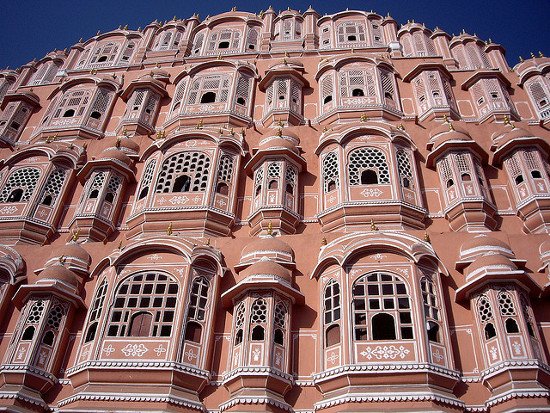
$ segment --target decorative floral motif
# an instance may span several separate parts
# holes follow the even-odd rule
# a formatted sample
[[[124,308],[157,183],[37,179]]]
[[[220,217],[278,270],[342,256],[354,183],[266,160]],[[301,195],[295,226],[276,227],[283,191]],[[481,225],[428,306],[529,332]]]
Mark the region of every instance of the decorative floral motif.
[[[159,358],[162,354],[167,352],[167,349],[163,347],[162,342],[158,347],[154,349],[154,350]]]
[[[369,197],[379,197],[383,193],[380,189],[376,188],[365,188],[361,193],[364,197],[368,198]]]
[[[115,351],[115,349],[110,343],[106,348],[102,349],[104,350],[102,351],[106,353],[108,357]]]
[[[138,345],[136,344],[129,344],[121,350],[124,354],[127,357],[131,356],[135,356],[142,357],[148,350],[144,345],[143,343],[142,343]]]
[[[186,196],[175,196],[168,200],[173,205],[177,205],[186,204],[189,200],[190,199]]]
[[[1,209],[0,210],[0,214],[4,215],[5,214],[12,214],[14,213],[19,209],[15,206],[6,206]]]
[[[370,360],[374,357],[379,360],[384,359],[390,359],[392,360],[398,358],[404,359],[411,351],[402,346],[398,348],[393,345],[385,346],[377,346],[373,348],[369,346],[363,351],[360,354]]]

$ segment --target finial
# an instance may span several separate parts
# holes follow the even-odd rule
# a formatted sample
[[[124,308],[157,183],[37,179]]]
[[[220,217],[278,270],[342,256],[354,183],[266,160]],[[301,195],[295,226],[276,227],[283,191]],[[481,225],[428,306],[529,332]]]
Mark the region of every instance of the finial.
[[[234,131],[232,127],[229,132],[231,135],[234,135]]]
[[[241,135],[244,136],[245,136],[245,130],[243,127],[240,132]]]
[[[161,130],[157,132],[156,139],[164,139],[165,137],[165,131],[163,130]]]
[[[160,65],[158,61],[155,66],[157,69],[160,68]]]
[[[118,250],[122,250],[123,241],[121,239],[118,245]]]
[[[264,14],[264,12],[262,9],[259,14],[259,17],[262,18],[263,18]]]
[[[488,43],[491,44],[493,43],[492,38],[489,38]]]
[[[377,226],[375,224],[373,219],[371,219],[370,226],[372,231],[374,231],[378,230]]]
[[[400,123],[397,128],[397,129],[402,130],[404,131],[405,129],[402,123]]]
[[[507,125],[511,125],[510,119],[508,115],[504,115],[504,124]]]
[[[289,56],[288,51],[285,51],[284,56],[287,57]]]
[[[543,53],[541,51],[537,52],[539,53],[539,57],[545,57]]]
[[[285,57],[282,61],[282,64],[287,65],[287,61]]]
[[[536,57],[534,53],[532,51],[530,54],[532,58],[535,58]]]
[[[177,20],[177,18],[175,14],[172,20],[175,21]]]
[[[323,133],[327,132],[328,130],[329,129],[325,126],[323,129]]]
[[[120,148],[120,141],[121,141],[120,137],[117,137],[116,141],[115,142],[115,146],[116,148]]]
[[[99,36],[101,33],[100,29],[99,31],[98,29],[96,36]]]
[[[167,235],[172,235],[173,231],[172,223],[170,223],[167,229]]]
[[[124,30],[128,30],[128,24],[126,24],[123,29]]]
[[[217,60],[222,60],[222,55],[220,54],[218,54]]]
[[[79,234],[80,230],[78,228],[77,230],[73,232],[72,239],[72,241],[77,242],[79,238]]]
[[[522,64],[524,61],[525,60],[521,57],[523,56],[519,56],[519,59]]]
[[[454,131],[455,129],[453,125],[451,125],[453,124],[449,122],[449,131]]]
[[[283,124],[281,120],[279,119],[276,124],[278,125],[276,126],[281,126],[279,127],[283,126]]]
[[[424,234],[424,240],[429,243],[431,243],[430,237],[428,233],[426,231]]]
[[[444,123],[449,123],[449,119],[447,115],[445,113],[443,116]]]
[[[32,86],[29,90],[30,94],[31,92],[32,94],[33,90]]]
[[[66,260],[65,256],[63,255],[61,255],[58,259],[58,261],[62,264],[64,264]]]
[[[361,123],[362,122],[366,122],[367,121],[367,117],[365,113],[363,113],[360,118]]]
[[[119,25],[118,28],[118,30],[121,30],[122,26],[123,25]]]
[[[122,133],[123,136],[127,136],[127,129],[125,128],[123,128]]]
[[[237,11],[237,7],[235,6],[230,10],[233,12]]]
[[[267,233],[268,235],[272,235],[273,233],[272,225],[271,220],[268,224]]]
[[[203,121],[204,120],[200,119],[195,128],[196,129],[201,129],[203,126]]]
[[[277,136],[281,137],[282,135],[282,128],[279,128],[276,133]]]
[[[142,30],[141,26],[138,27],[138,32],[141,32]]]
[[[351,48],[350,53],[353,54],[355,53],[354,48]]]
[[[325,237],[323,237],[321,241],[321,243],[323,246],[327,245],[327,241]]]
[[[82,37],[79,39],[79,43],[82,43],[83,42],[83,38]]]

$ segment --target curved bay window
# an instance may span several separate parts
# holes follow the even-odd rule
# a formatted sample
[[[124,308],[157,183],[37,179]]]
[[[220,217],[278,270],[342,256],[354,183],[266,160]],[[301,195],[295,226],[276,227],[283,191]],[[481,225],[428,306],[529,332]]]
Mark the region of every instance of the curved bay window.
[[[107,328],[107,337],[170,337],[172,330],[177,301],[178,284],[167,275],[161,273],[152,272],[134,275],[126,279],[118,288],[111,311]]]
[[[341,314],[340,293],[340,286],[338,282],[334,280],[330,280],[325,287],[324,296],[324,311],[323,311],[325,330],[324,334],[325,336],[325,345],[329,347],[334,345],[340,343],[341,328],[340,325]]]

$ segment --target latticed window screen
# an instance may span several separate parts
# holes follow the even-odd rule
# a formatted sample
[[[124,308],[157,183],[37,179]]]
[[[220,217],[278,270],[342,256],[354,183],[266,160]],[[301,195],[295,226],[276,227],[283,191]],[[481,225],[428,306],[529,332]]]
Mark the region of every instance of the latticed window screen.
[[[155,167],[156,165],[156,159],[152,159],[147,165],[144,171],[141,184],[141,188],[139,194],[139,199],[143,199],[142,193],[144,192],[145,188],[147,188],[147,192],[152,181]]]
[[[264,169],[260,168],[256,171],[255,180],[255,187],[257,187],[260,185],[262,185],[263,179],[263,170]]]
[[[242,74],[239,74],[238,77],[237,85],[236,89],[235,98],[236,103],[243,105],[246,105],[249,97],[250,83],[251,78]]]
[[[523,157],[525,161],[526,165],[529,170],[541,170],[541,167],[537,150],[524,150],[523,153]]]
[[[489,321],[493,318],[493,314],[488,297],[485,295],[481,295],[478,300],[477,304],[478,310],[479,315],[482,322],[485,323]]]
[[[281,174],[281,167],[280,163],[276,162],[273,162],[268,165],[267,172],[267,177],[268,179],[273,178],[279,178]]]
[[[165,274],[153,272],[147,272],[128,277],[121,285],[116,294],[110,316],[107,331],[107,336],[114,337],[134,336],[167,337],[171,335],[177,302],[178,284]]]
[[[375,46],[383,46],[384,42],[383,33],[379,23],[377,22],[371,22],[370,28],[371,26],[372,40],[372,44]]]
[[[83,115],[89,104],[92,96],[92,91],[88,90],[79,89],[79,90],[70,91],[65,94],[62,99],[58,107],[54,113],[53,118],[72,117],[80,117]]]
[[[120,44],[111,42],[110,43],[98,45],[92,56],[90,63],[94,64],[95,63],[109,62],[113,62],[117,54]]]
[[[228,155],[222,155],[219,162],[218,173],[218,181],[222,181],[227,183],[231,182],[232,178],[233,170],[233,158]]]
[[[452,178],[452,171],[449,165],[447,158],[440,160],[437,165],[439,169],[442,181],[446,182],[450,179]]]
[[[400,176],[402,185],[406,187],[413,187],[414,181],[413,183],[413,178],[412,169],[409,157],[404,151],[398,150],[396,153],[398,172]]]
[[[108,286],[107,279],[103,279],[96,291],[96,293],[91,306],[90,313],[89,324],[90,324],[98,320],[100,316],[102,311],[107,289]]]
[[[323,162],[322,175],[323,173],[324,188],[325,192],[329,192],[334,189],[339,187],[339,175],[338,160],[337,156],[333,151],[324,157]],[[331,187],[334,185],[334,188]]]
[[[356,42],[358,43],[366,41],[365,30],[365,26],[363,22],[346,22],[338,25],[337,28],[338,43]]]
[[[96,174],[93,179],[89,189],[90,193],[94,190],[99,190],[103,187],[105,180],[105,176],[106,176],[105,172],[102,171],[97,173]]]
[[[238,51],[240,48],[240,42],[241,34],[239,30],[224,29],[224,30],[219,31],[211,34],[208,44],[208,51]]]
[[[410,300],[406,286],[399,278],[391,274],[383,273],[373,273],[359,278],[353,285],[353,313],[355,340],[378,339],[413,339],[413,326]],[[369,324],[371,328],[370,337],[367,331]]]
[[[331,75],[327,75],[322,79],[320,83],[321,87],[321,96],[323,104],[326,103],[330,102],[333,98],[333,92],[334,94],[333,88],[334,88],[333,84],[333,80]]]
[[[295,185],[296,184],[296,180],[297,172],[295,168],[291,166],[288,166],[286,170],[285,177],[287,183],[293,185]]]
[[[113,202],[114,198],[115,198],[122,183],[122,179],[121,178],[116,176],[112,176],[109,180],[107,187],[106,196],[106,200]],[[108,198],[109,194],[111,194],[111,199]]]
[[[283,329],[284,329],[286,325],[286,318],[287,310],[285,306],[282,302],[278,302],[275,307],[274,312],[274,325]]]
[[[99,114],[100,118],[103,114],[105,114],[108,108],[111,99],[112,93],[107,90],[103,88],[99,88],[97,95],[93,104],[91,110],[92,117],[94,117],[94,112]],[[99,119],[99,117],[96,118]]]
[[[251,309],[251,313],[250,320],[251,324],[266,323],[267,321],[267,312],[268,308],[266,300],[263,298],[257,298],[253,303]]]
[[[468,153],[464,152],[458,152],[460,153],[455,153],[455,160],[457,168],[459,172],[468,172],[468,174],[471,170],[470,160],[470,156]]]
[[[231,79],[229,75],[207,75],[192,81],[188,99],[188,104],[196,104],[201,103],[201,100],[205,93],[214,93],[215,97],[212,103],[227,102],[229,94],[229,88],[231,84]]]
[[[325,288],[324,295],[324,323],[329,324],[335,321],[340,320],[341,315],[340,292],[340,288],[339,283],[335,280],[330,280],[327,284]]]
[[[248,30],[246,41],[246,49],[249,50],[255,50],[257,49],[258,37],[259,37],[258,30],[254,28]]]
[[[60,192],[64,182],[66,174],[66,170],[62,169],[55,169],[50,175],[47,182],[40,200],[41,203],[46,203],[49,205],[54,205]]]
[[[550,105],[550,99],[545,89],[539,81],[534,81],[529,85],[528,90],[532,98],[536,104],[539,109],[547,109]],[[550,115],[550,112],[548,112],[547,116]]]
[[[136,42],[129,42],[124,49],[119,62],[121,64],[128,64],[133,54],[135,47]]]
[[[40,174],[39,168],[23,168],[15,171],[10,175],[6,184],[0,193],[0,203],[11,202],[16,202],[18,201],[25,202],[29,200],[37,184]],[[23,192],[14,199],[13,196],[15,190],[19,190]]]
[[[157,183],[155,193],[167,193],[175,191],[184,192],[190,191],[193,192],[201,191],[205,191],[207,186],[210,166],[211,162],[209,157],[206,153],[200,152],[180,152],[171,156],[165,160],[162,166]],[[187,176],[189,180],[181,189],[175,187],[176,180],[183,175]]]
[[[355,150],[351,153],[348,167],[349,181],[349,185],[361,185],[361,172],[365,170],[372,170],[376,172],[378,177],[378,183],[383,184],[390,184],[390,177],[388,165],[386,161],[386,158],[382,151],[375,148],[362,148]]]
[[[190,297],[188,311],[188,319],[200,321],[204,321],[206,313],[206,307],[208,299],[208,295],[209,283],[206,278],[201,276],[194,279],[191,288]]]
[[[171,111],[172,114],[175,114],[176,112],[180,107],[183,100],[187,83],[187,79],[182,79],[178,84],[174,96]]]
[[[48,314],[46,321],[46,326],[54,330],[58,330],[65,314],[66,309],[60,304],[56,304],[58,305],[53,306]]]
[[[204,32],[202,33],[200,33],[196,36],[193,48],[193,54],[199,54],[203,45],[205,36]]]
[[[241,302],[238,306],[235,312],[235,330],[237,330],[244,327],[245,313],[245,306],[243,302]]]
[[[381,70],[380,73],[382,89],[384,96],[386,99],[386,103],[388,103],[388,100],[394,102],[396,98],[394,85],[393,80],[393,74],[385,70]]]
[[[436,294],[435,289],[434,283],[431,279],[427,277],[423,277],[420,282],[422,293],[424,309],[424,313],[427,318],[435,320],[440,320],[440,312]]]
[[[373,71],[371,68],[362,70],[357,69],[345,71],[339,74],[340,94],[342,97],[365,96],[376,97],[376,86]]]
[[[516,312],[514,302],[510,293],[506,291],[500,291],[498,294],[499,311],[502,316],[516,316]]]
[[[504,161],[506,168],[509,173],[514,179],[518,177],[520,175],[522,175],[522,171],[519,165],[519,164],[518,160],[516,156],[518,154],[514,154],[514,155],[508,158]]]
[[[26,340],[24,341],[32,340],[34,336],[36,328],[37,328],[44,314],[46,306],[46,302],[40,299],[36,299],[28,302],[25,308],[28,308],[28,312],[25,321],[22,326],[22,333],[21,340]],[[15,334],[13,337],[15,338]]]

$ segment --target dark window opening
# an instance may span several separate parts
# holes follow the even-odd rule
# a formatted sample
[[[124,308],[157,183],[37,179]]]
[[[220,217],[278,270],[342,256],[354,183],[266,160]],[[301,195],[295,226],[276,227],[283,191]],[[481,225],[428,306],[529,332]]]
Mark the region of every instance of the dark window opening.
[[[188,323],[186,327],[185,336],[185,340],[188,340],[196,343],[200,343],[202,330],[202,326],[198,323],[192,321],[188,322]]]
[[[489,323],[485,326],[484,331],[485,335],[485,339],[488,340],[492,338],[496,337],[496,331],[494,325],[491,323]]]
[[[385,92],[384,94],[385,98],[389,100],[393,100],[393,98],[392,94],[388,93],[390,92]]]
[[[507,320],[506,318],[505,324],[506,332],[510,334],[517,333],[519,333],[519,328],[517,322],[512,318],[508,318]]]
[[[30,326],[26,328],[22,336],[22,340],[32,340],[35,330],[34,326]]]
[[[234,344],[235,346],[241,344],[243,340],[243,330],[241,329],[240,328],[235,336],[235,340]]]
[[[218,44],[218,49],[225,49],[229,48],[229,42],[227,41],[223,41]]]
[[[324,104],[328,103],[332,101],[332,97],[333,96],[330,95],[326,96],[324,100]]]
[[[51,195],[46,195],[43,200],[42,203],[42,204],[47,206],[51,206],[52,202],[53,199]]]
[[[465,173],[461,175],[462,182],[463,181],[471,181],[471,178],[469,174]]]
[[[349,35],[348,37],[348,41],[356,41],[357,39],[355,35]]]
[[[74,109],[68,109],[63,115],[63,117],[72,117],[76,114],[75,113]]]
[[[448,188],[454,185],[454,181],[451,179],[449,179],[446,184],[447,188]]]
[[[108,203],[112,203],[114,199],[114,194],[112,192],[108,192],[105,197],[105,201],[110,202]]]
[[[148,193],[149,187],[144,187],[141,191],[139,195],[138,200],[140,200],[146,197]]]
[[[392,315],[385,313],[378,313],[372,317],[372,330],[373,340],[396,340],[395,321]]]
[[[541,172],[537,170],[533,170],[532,172],[531,170],[531,176],[534,178],[542,178]]]
[[[279,95],[278,99],[280,100],[284,100],[285,99],[285,95]]]
[[[432,92],[433,97],[439,97],[440,95],[439,91],[435,90]]]
[[[95,111],[91,113],[90,117],[94,119],[100,119],[101,115],[101,113],[97,111]]]
[[[255,48],[256,47],[252,44],[251,43],[248,47],[249,49],[254,50]]]
[[[326,346],[329,347],[333,345],[338,344],[340,341],[340,326],[336,324],[327,328],[325,335]]]
[[[200,103],[214,103],[216,100],[216,93],[214,92],[207,92],[202,95]]]
[[[98,324],[97,322],[93,322],[95,323],[91,324],[86,335],[85,339],[85,343],[92,341],[95,337],[95,336],[97,329]]]
[[[222,182],[220,182],[217,187],[216,192],[222,195],[228,195],[229,191],[229,188],[227,184]]]
[[[135,314],[132,318],[131,325],[129,331],[129,336],[138,337],[146,337],[150,336],[150,332],[152,321],[152,314],[147,312],[140,312]]]
[[[12,122],[11,127],[16,130],[18,130],[20,126],[20,124],[16,122]]]
[[[378,184],[378,177],[377,173],[373,170],[365,170],[361,172],[361,184],[363,185],[374,184]]]
[[[273,180],[269,182],[268,189],[278,189],[278,182],[275,180]]]
[[[334,180],[330,180],[332,181],[329,181],[328,186],[327,184],[328,190],[329,192],[335,190],[336,188],[336,182]]]
[[[274,333],[274,341],[275,343],[280,345],[284,345],[284,335],[281,329],[276,329]]]
[[[364,96],[364,91],[362,89],[356,88],[358,89],[353,89],[352,94],[352,96],[356,97],[359,96]]]
[[[531,323],[529,322],[527,322],[527,326],[528,332],[531,337],[535,337],[534,330]]]
[[[286,192],[292,195],[293,193],[293,186],[291,184],[287,184],[286,187]]]
[[[91,191],[89,198],[91,199],[95,199],[97,198],[99,194],[99,190],[97,189],[93,189],[95,190]]]
[[[491,92],[491,96],[493,99],[497,99],[499,97],[497,92]]]
[[[102,56],[96,61],[99,62],[103,62],[107,61],[107,56]]]
[[[524,180],[523,175],[518,175],[515,179],[515,181],[517,185],[523,182]]]
[[[185,192],[189,191],[190,187],[191,181],[190,177],[186,175],[181,175],[175,179],[173,187],[172,192]]]
[[[256,196],[258,196],[261,192],[261,185],[260,185],[256,188],[255,195]]]
[[[238,97],[236,102],[238,103],[236,104],[244,105],[242,106],[246,105],[246,102],[244,98],[242,97]]]
[[[427,330],[428,340],[430,341],[439,342],[439,326],[436,322],[429,321],[427,324]]]
[[[404,177],[403,177],[402,181],[403,183],[403,187],[408,188],[410,187],[410,180],[408,178]]]
[[[15,189],[10,193],[10,194],[7,199],[7,202],[18,202],[21,200],[24,193],[23,189],[19,188]]]
[[[254,327],[252,331],[252,340],[255,341],[259,341],[264,340],[265,332],[263,327],[259,325],[258,325]]]
[[[44,336],[42,342],[47,345],[53,345],[55,339],[55,335],[54,332],[50,330],[51,331],[47,331]]]

